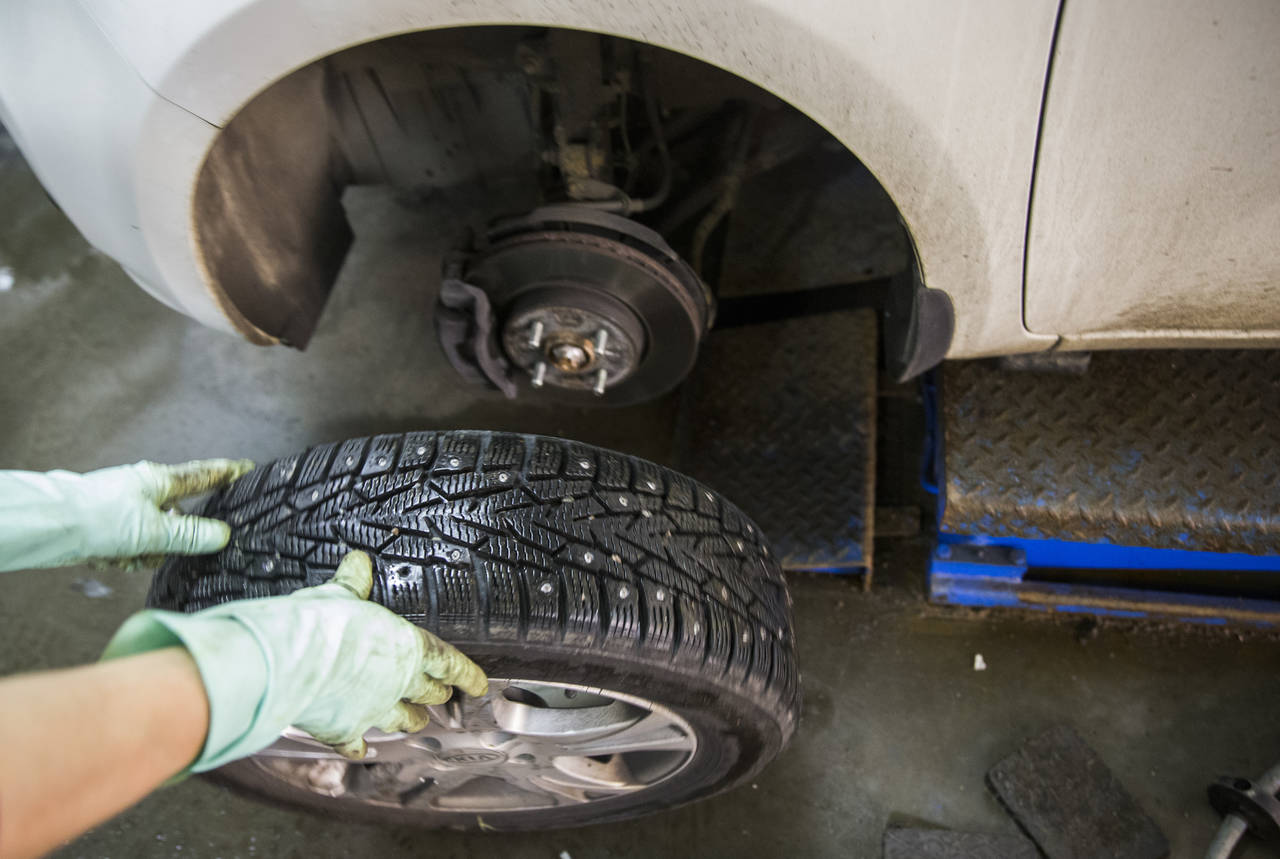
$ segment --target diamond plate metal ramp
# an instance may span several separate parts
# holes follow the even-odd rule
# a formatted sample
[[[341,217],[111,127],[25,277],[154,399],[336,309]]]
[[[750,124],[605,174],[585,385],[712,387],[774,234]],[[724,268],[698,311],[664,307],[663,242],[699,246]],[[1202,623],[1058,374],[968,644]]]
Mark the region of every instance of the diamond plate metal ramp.
[[[1270,555],[1280,553],[1280,351],[1144,351],[1095,354],[1086,372],[1080,375],[1005,370],[993,361],[951,362],[944,366],[941,389],[945,502],[941,529],[952,534],[1065,540],[1122,545]]]
[[[872,310],[841,312],[713,332],[705,342],[693,378],[686,384],[679,426],[678,467],[728,496],[764,529],[787,569],[853,572],[871,569],[877,362],[877,318]]]

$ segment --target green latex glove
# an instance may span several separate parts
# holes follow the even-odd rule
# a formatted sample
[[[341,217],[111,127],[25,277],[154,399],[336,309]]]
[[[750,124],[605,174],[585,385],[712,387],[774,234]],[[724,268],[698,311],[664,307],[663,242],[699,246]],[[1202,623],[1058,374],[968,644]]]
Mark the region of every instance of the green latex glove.
[[[174,645],[186,646],[201,673],[210,704],[210,725],[202,755],[187,769],[198,773],[255,753],[275,741],[287,726],[299,727],[351,759],[365,757],[364,731],[374,727],[386,732],[418,732],[427,725],[427,705],[447,702],[455,685],[472,696],[484,696],[488,683],[482,670],[455,648],[383,607],[367,601],[372,587],[372,565],[368,554],[354,550],[344,558],[330,582],[282,596],[232,602],[191,614],[151,610],[132,615],[115,635],[101,658],[111,659]]]
[[[143,462],[80,474],[66,471],[46,472],[0,471],[0,571],[63,566],[97,560],[114,560],[127,565],[150,556],[169,554],[199,554],[216,552],[228,543],[230,528],[220,520],[174,514],[166,509],[182,498],[224,486],[253,468],[252,461],[214,459],[171,465]]]

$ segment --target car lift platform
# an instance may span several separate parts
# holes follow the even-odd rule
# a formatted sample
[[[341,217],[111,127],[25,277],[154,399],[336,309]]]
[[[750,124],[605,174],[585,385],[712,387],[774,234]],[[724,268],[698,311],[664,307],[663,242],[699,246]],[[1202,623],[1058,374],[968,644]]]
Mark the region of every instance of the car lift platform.
[[[949,362],[924,384],[932,427],[926,477],[939,491],[939,535],[929,568],[929,595],[934,602],[975,606],[1007,606],[1130,617],[1157,615],[1211,623],[1280,624],[1280,351],[1147,351],[1101,353],[1069,360]]]
[[[682,393],[683,402],[677,430],[678,467],[733,499],[769,535],[783,569],[860,574],[865,588],[870,584],[872,563],[877,373],[877,319],[874,312],[863,308],[712,331],[703,347],[698,366]]]

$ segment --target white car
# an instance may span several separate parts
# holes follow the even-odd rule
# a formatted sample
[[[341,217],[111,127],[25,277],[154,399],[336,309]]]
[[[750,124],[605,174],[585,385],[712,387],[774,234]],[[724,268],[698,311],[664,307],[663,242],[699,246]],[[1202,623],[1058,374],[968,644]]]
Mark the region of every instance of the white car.
[[[1208,4],[1032,0],[897,3],[749,0],[604,4],[551,0],[541,3],[282,0],[214,0],[194,5],[140,0],[10,0],[0,12],[0,117],[55,200],[95,246],[116,259],[149,293],[193,318],[260,344],[305,345],[350,240],[339,198],[347,184],[386,183],[419,195],[469,186],[496,217],[564,201],[625,212],[623,190],[643,196],[671,182],[665,207],[630,217],[656,227],[693,193],[720,179],[704,171],[732,162],[733,135],[749,134],[748,172],[796,155],[785,135],[806,117],[830,146],[852,153],[881,186],[910,238],[921,283],[950,299],[930,301],[901,296],[911,324],[886,332],[902,371],[916,370],[940,358],[1125,347],[1276,346],[1280,340],[1280,55],[1280,10],[1263,0]],[[664,176],[657,146],[619,132],[653,140],[644,101],[654,99],[674,134],[698,134],[714,153],[678,153],[673,176]],[[542,371],[552,387],[595,387],[598,373],[573,376],[578,350]],[[693,359],[684,355],[645,385],[672,385]],[[532,376],[541,362],[517,354],[507,376]],[[690,236],[667,235],[668,250],[693,254]],[[694,329],[709,317],[704,300],[685,309]],[[752,129],[742,131],[743,103],[762,109]],[[633,384],[622,398],[647,397],[650,388]],[[725,198],[703,196],[703,211]]]

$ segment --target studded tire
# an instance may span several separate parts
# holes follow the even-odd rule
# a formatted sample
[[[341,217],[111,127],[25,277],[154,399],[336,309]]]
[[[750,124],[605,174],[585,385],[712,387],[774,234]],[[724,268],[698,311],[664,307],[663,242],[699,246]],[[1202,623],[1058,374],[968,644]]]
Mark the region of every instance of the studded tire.
[[[230,764],[214,777],[262,799],[359,820],[456,828],[539,829],[631,818],[726,790],[758,773],[789,741],[799,716],[800,692],[786,583],[762,533],[735,505],[684,475],[634,457],[550,437],[461,431],[385,435],[322,445],[259,467],[207,502],[203,511],[232,525],[230,546],[215,556],[170,558],[156,574],[147,602],[156,607],[190,612],[236,599],[279,595],[327,581],[348,549],[363,549],[375,558],[374,600],[458,646],[494,677],[512,677],[588,686],[641,697],[677,714],[697,735],[696,752],[675,776],[635,792],[588,803],[479,814],[431,808],[398,808],[313,793],[276,778],[251,759]]]

